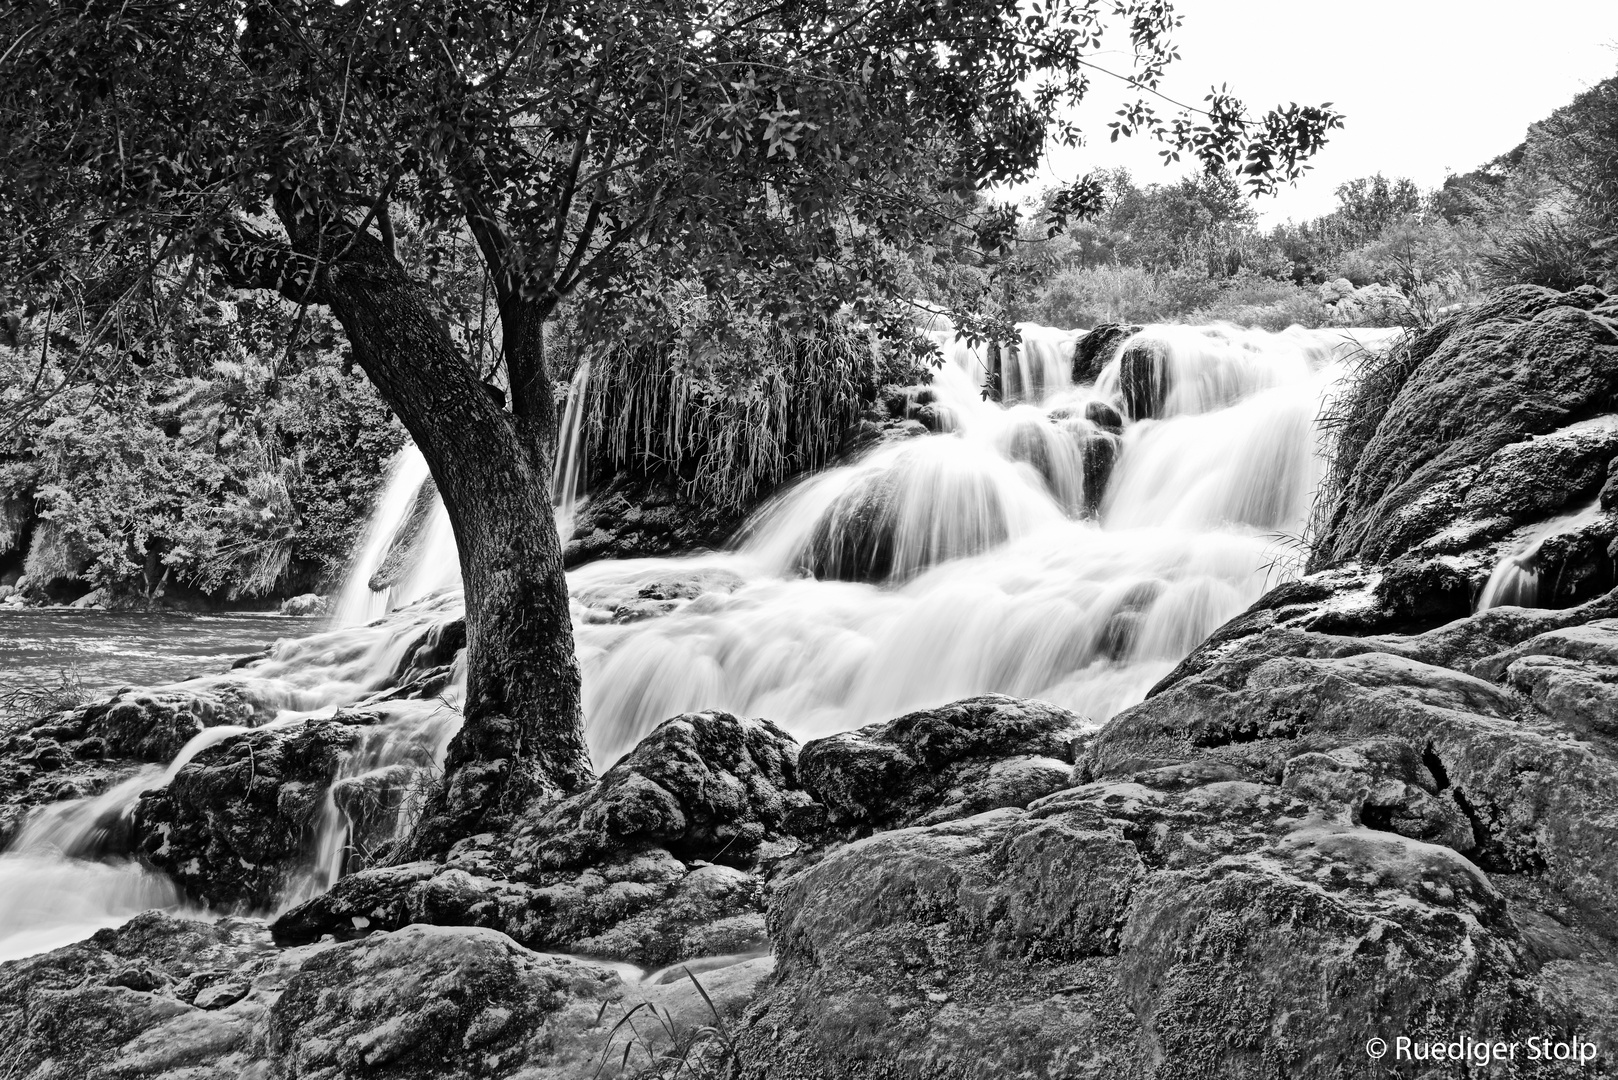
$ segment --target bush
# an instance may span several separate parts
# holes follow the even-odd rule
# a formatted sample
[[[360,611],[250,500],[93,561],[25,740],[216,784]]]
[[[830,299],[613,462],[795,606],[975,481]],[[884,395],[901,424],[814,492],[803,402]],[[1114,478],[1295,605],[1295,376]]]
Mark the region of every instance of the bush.
[[[1482,255],[1488,280],[1495,285],[1534,284],[1566,292],[1585,284],[1600,285],[1607,276],[1607,256],[1600,244],[1601,238],[1592,223],[1570,214],[1551,211],[1536,214],[1500,232],[1495,238],[1494,246]]]
[[[1179,269],[1155,272],[1136,266],[1111,266],[1066,270],[1055,274],[1025,311],[1029,321],[1068,328],[1089,327],[1105,322],[1144,323],[1171,321],[1217,299],[1219,286],[1199,270]]]

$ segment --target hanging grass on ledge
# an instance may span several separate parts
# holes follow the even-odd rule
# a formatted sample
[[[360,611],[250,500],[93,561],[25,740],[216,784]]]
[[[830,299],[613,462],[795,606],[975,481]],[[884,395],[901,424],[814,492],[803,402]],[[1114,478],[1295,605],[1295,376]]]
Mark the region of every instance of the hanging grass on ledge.
[[[794,334],[772,324],[749,322],[718,329],[695,320],[665,345],[615,344],[593,353],[587,400],[587,443],[593,473],[629,471],[677,479],[691,499],[716,508],[741,509],[750,506],[790,476],[825,465],[835,454],[883,385],[926,378],[868,331],[833,320],[809,334]]]
[[[1306,535],[1310,552],[1310,570],[1330,559],[1335,549],[1341,504],[1360,459],[1392,403],[1431,349],[1418,334],[1408,331],[1383,348],[1360,348],[1346,360],[1347,371],[1341,391],[1329,400],[1318,420],[1327,466],[1315,496]]]

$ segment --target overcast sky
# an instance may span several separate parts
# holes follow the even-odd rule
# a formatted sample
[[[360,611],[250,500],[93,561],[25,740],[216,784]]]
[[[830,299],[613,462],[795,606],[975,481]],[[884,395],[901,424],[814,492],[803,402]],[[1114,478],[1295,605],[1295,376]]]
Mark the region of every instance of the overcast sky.
[[[1347,119],[1298,186],[1257,204],[1266,223],[1307,219],[1334,208],[1334,188],[1347,179],[1374,173],[1414,178],[1424,189],[1439,185],[1448,172],[1465,172],[1520,143],[1527,127],[1599,80],[1618,73],[1618,0],[1538,0],[1506,4],[1497,0],[1355,0],[1345,4],[1300,0],[1179,0],[1184,25],[1176,38],[1183,58],[1170,68],[1163,89],[1180,100],[1199,105],[1211,86],[1223,82],[1255,112],[1286,101],[1314,104],[1330,101]],[[1160,165],[1152,141],[1139,138],[1108,144],[1106,125],[1121,101],[1119,85],[1098,76],[1082,116],[1092,144],[1054,153],[1035,189],[1096,167],[1128,166],[1141,182],[1173,180],[1185,170]],[[1097,60],[1123,69],[1128,54],[1115,52]]]

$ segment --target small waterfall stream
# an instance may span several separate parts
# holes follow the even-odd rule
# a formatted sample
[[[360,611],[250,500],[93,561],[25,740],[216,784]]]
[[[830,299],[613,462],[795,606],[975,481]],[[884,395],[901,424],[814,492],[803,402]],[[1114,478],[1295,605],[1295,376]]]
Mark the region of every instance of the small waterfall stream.
[[[800,480],[754,514],[730,550],[690,557],[597,562],[569,573],[590,743],[598,767],[606,767],[663,719],[689,709],[716,708],[772,719],[806,740],[974,694],[994,691],[1046,699],[1100,722],[1140,697],[1200,640],[1280,580],[1288,541],[1302,532],[1320,467],[1315,421],[1342,372],[1342,356],[1386,337],[1382,331],[1254,332],[1227,327],[1151,327],[1137,338],[1153,360],[1126,371],[1116,354],[1093,385],[1073,385],[1070,360],[1078,332],[1023,326],[1021,347],[1001,352],[1003,404],[984,400],[985,353],[937,330],[946,358],[929,388],[941,433],[887,440],[853,461]],[[427,632],[459,615],[458,566],[452,535],[419,453],[408,447],[395,459],[330,632],[280,644],[267,659],[183,685],[197,690],[232,688],[281,725],[363,701],[386,684]],[[181,896],[163,876],[104,853],[142,790],[165,783],[191,755],[241,729],[213,728],[200,734],[166,770],[151,768],[101,795],[41,810],[0,861],[0,958],[56,946],[146,907],[179,905]],[[302,874],[281,903],[316,895],[347,868],[357,831],[386,838],[391,819],[360,821],[368,792],[399,789],[390,776],[438,767],[458,721],[459,675],[440,701],[388,702],[340,768]],[[577,372],[564,414],[555,504],[564,531],[583,493],[582,403],[590,371]],[[654,617],[625,599],[669,597]]]

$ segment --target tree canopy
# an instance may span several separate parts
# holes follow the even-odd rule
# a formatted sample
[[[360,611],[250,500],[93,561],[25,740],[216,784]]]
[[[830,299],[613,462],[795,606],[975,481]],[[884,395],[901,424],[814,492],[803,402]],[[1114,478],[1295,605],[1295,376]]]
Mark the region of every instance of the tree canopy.
[[[1163,0],[879,4],[870,0],[712,0],[400,3],[395,0],[194,0],[129,4],[97,0],[23,0],[4,17],[0,214],[7,228],[7,264],[43,286],[103,245],[132,245],[152,261],[198,251],[232,268],[239,283],[271,286],[299,300],[319,300],[314,268],[340,251],[344,228],[387,237],[398,213],[475,235],[503,303],[534,304],[542,316],[572,296],[589,317],[656,310],[673,280],[698,281],[713,294],[784,319],[885,300],[894,283],[888,247],[960,220],[985,188],[1027,179],[1050,142],[1082,139],[1066,115],[1091,90],[1095,53],[1110,35],[1125,36],[1134,63],[1121,74],[1137,98],[1124,104],[1111,136],[1146,132],[1213,168],[1236,168],[1257,191],[1295,177],[1338,119],[1328,108],[1284,107],[1254,119],[1223,89],[1210,94],[1205,111],[1160,113],[1152,95],[1173,58],[1174,13]],[[1103,194],[1094,179],[1076,177],[1048,204],[1053,223],[1094,210]],[[1008,206],[974,216],[973,229],[987,246],[1009,237],[1015,211]],[[299,257],[268,222],[319,238]]]

